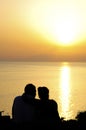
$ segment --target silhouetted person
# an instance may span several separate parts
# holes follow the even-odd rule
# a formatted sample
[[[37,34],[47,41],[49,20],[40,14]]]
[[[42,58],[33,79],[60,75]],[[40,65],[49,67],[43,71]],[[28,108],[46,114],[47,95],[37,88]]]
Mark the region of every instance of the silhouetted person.
[[[38,94],[40,99],[39,106],[39,116],[40,124],[42,129],[51,129],[56,130],[54,129],[60,128],[61,122],[60,117],[58,111],[58,105],[53,99],[49,99],[49,89],[46,87],[38,87]]]
[[[12,108],[12,117],[14,122],[21,125],[23,124],[27,125],[25,124],[29,125],[33,125],[33,124],[35,120],[37,115],[35,114],[37,114],[36,111],[36,102],[37,100],[35,99],[36,93],[36,89],[35,85],[31,84],[27,84],[24,89],[24,93],[20,96],[15,97]]]

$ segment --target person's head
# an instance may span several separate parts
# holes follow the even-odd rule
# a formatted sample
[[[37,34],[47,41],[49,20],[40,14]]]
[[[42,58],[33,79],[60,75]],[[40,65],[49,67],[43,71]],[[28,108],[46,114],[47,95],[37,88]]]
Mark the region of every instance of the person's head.
[[[47,100],[49,97],[49,89],[47,87],[43,86],[44,87],[38,87],[38,95],[41,100]]]
[[[24,89],[25,94],[31,95],[31,96],[35,97],[36,95],[36,89],[35,85],[31,84],[27,84]]]

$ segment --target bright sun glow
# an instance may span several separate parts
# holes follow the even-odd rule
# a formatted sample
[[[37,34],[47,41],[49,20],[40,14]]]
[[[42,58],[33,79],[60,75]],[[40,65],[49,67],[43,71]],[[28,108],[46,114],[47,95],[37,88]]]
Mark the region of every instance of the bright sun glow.
[[[39,4],[34,3],[33,8],[30,9],[30,16],[32,17],[26,17],[30,19],[27,20],[28,23],[28,20],[35,31],[43,36],[46,40],[50,41],[50,43],[53,43],[61,45],[71,45],[75,44],[75,43],[79,37],[81,30],[81,24],[80,15],[78,11],[78,8],[74,7],[74,5],[70,5],[70,2],[68,6],[62,6],[62,3],[57,3],[49,2],[45,2],[41,1],[43,2],[39,2]],[[27,10],[28,12],[28,9]]]
[[[64,16],[62,20],[61,18],[58,22],[58,25],[57,23],[55,24],[53,29],[52,30],[52,36],[54,37],[53,42],[55,38],[56,42],[59,42],[59,44],[64,45],[70,45],[74,43],[71,43],[75,40],[76,32],[77,34],[76,29],[76,22],[73,20],[76,20],[69,17],[66,17],[64,20]]]

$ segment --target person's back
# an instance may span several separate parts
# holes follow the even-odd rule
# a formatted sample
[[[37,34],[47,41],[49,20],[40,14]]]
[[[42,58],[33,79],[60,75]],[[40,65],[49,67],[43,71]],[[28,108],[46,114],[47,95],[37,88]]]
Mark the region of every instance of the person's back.
[[[60,117],[58,111],[58,107],[57,103],[53,100],[51,99],[50,101],[49,96],[49,89],[46,87],[39,87],[38,90],[38,94],[40,99],[39,106],[40,112],[40,116],[39,117],[42,122],[46,124],[47,127],[48,125],[48,128],[53,128],[51,129],[55,128],[54,129],[56,128],[57,130],[57,123],[59,127],[60,123]]]
[[[29,104],[24,101],[23,100],[21,96],[19,96],[15,98],[13,106],[13,120],[17,123],[18,122],[19,123],[26,122],[30,121],[29,122],[33,120],[34,119],[34,115],[35,109],[33,105],[31,104]]]
[[[28,123],[30,124],[34,122],[36,118],[37,114],[36,116],[36,101],[35,97],[36,93],[36,89],[34,85],[32,84],[27,84],[24,90],[24,94],[20,96],[15,97],[12,108],[12,115],[13,121],[17,123],[18,124],[25,124],[23,123],[27,124],[25,123],[29,124]]]

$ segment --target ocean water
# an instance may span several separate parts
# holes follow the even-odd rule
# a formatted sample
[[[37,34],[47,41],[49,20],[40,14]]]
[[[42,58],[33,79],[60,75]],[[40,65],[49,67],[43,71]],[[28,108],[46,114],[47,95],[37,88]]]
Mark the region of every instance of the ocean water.
[[[20,95],[23,93],[24,88],[27,83],[33,83],[36,87],[37,88],[40,86],[47,86],[49,89],[50,95],[48,96],[52,99],[56,100],[56,101],[58,105],[58,109],[60,117],[64,117],[66,119],[74,119],[79,111],[85,111],[86,109],[86,67],[86,63],[84,62],[0,62],[0,111],[4,111],[3,115],[10,115],[11,117],[11,113],[13,101],[15,96]],[[36,92],[36,98],[38,98],[38,94]]]

